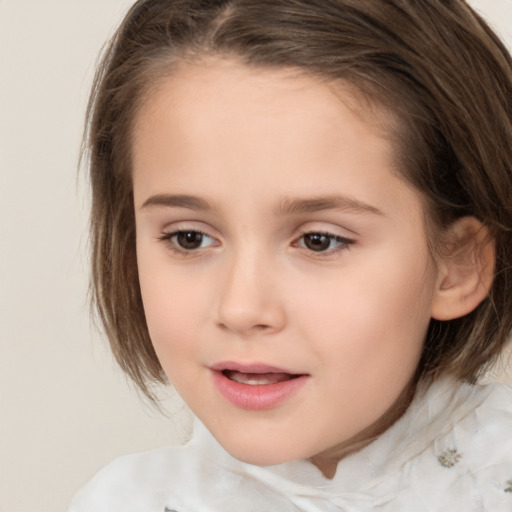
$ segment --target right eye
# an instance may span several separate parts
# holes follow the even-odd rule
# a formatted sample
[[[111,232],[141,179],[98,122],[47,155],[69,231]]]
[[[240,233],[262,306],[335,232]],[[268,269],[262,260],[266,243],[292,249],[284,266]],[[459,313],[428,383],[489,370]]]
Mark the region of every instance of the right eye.
[[[348,249],[355,241],[344,237],[335,235],[331,233],[317,232],[305,232],[297,242],[297,246],[319,254],[333,254]]]
[[[192,251],[210,246],[216,244],[215,240],[204,233],[196,230],[181,230],[165,234],[160,237],[161,240],[166,242],[174,248],[174,249],[184,251]]]

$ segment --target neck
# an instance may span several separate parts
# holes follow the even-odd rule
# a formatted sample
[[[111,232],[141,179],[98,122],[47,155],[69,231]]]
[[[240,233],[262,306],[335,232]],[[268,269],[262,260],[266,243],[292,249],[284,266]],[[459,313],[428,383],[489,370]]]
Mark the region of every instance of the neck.
[[[404,389],[390,408],[376,421],[353,437],[337,446],[336,448],[317,454],[309,459],[322,473],[325,477],[331,479],[335,476],[338,464],[340,460],[350,455],[359,451],[374,441],[384,432],[394,424],[405,412],[408,408],[414,396],[417,384],[417,380],[413,379]]]

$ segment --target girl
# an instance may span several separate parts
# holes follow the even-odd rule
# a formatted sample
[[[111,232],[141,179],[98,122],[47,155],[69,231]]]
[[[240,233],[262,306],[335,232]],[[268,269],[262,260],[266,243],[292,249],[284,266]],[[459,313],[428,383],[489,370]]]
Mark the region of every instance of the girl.
[[[150,398],[152,383],[172,383],[197,417],[193,438],[186,446],[121,458],[109,465],[75,496],[71,512],[257,511],[512,511],[512,393],[504,384],[476,385],[477,379],[502,351],[511,328],[512,244],[512,60],[498,39],[463,0],[139,0],[128,14],[109,47],[98,72],[89,109],[87,140],[93,196],[92,223],[94,297],[114,353],[123,369]]]

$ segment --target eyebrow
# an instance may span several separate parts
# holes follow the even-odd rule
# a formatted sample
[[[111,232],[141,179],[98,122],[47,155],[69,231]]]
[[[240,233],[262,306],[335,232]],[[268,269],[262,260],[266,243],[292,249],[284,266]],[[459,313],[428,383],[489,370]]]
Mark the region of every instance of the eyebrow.
[[[199,197],[190,195],[180,195],[158,194],[148,198],[142,205],[141,209],[156,207],[175,207],[203,211],[212,211],[213,207],[205,200]]]
[[[287,198],[283,199],[276,209],[276,213],[281,215],[303,213],[312,213],[330,209],[347,211],[351,213],[368,213],[378,215],[385,215],[382,211],[375,207],[361,201],[345,196],[337,196],[323,196],[314,198],[302,199],[293,199]]]
[[[288,215],[306,213],[312,213],[329,209],[347,211],[353,213],[368,213],[376,215],[384,215],[382,211],[375,207],[361,201],[345,196],[321,196],[307,199],[296,199],[284,198],[277,206],[274,211],[276,215]],[[201,211],[210,212],[214,211],[213,206],[205,200],[199,197],[191,195],[180,195],[158,194],[148,198],[142,205],[141,209],[157,207],[182,208]]]

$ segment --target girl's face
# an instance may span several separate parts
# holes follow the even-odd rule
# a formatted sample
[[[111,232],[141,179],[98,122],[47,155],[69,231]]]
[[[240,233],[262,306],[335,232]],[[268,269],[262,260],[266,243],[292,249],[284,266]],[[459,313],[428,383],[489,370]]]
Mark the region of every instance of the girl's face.
[[[133,146],[133,174],[140,283],[148,326],[158,356],[168,377],[197,416],[232,455],[247,462],[264,465],[311,457],[321,469],[363,433],[370,435],[410,383],[419,361],[438,280],[428,251],[421,197],[395,174],[393,145],[380,134],[372,118],[343,87],[334,89],[300,73],[247,68],[234,62],[218,61],[183,65],[148,97],[136,119]]]

